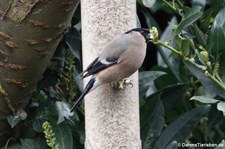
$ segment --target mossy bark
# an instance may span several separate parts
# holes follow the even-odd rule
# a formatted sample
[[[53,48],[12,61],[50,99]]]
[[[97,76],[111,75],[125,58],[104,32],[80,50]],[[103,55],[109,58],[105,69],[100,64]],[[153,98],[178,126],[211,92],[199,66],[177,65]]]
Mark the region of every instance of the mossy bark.
[[[12,115],[16,116],[21,109],[25,109],[29,102],[30,98],[36,87],[38,81],[42,78],[42,74],[46,68],[48,63],[54,52],[59,42],[63,36],[68,30],[70,26],[70,23],[76,7],[79,1],[77,0],[5,0],[1,0],[0,3],[0,72],[0,145],[4,144],[10,135],[11,130],[6,120],[7,116]]]

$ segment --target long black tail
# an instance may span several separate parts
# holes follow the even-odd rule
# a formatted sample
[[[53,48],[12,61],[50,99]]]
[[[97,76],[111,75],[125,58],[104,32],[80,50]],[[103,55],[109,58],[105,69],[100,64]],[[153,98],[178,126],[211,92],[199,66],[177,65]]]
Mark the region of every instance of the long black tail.
[[[95,78],[91,78],[91,79],[86,86],[84,90],[80,96],[76,101],[71,109],[71,112],[74,110],[77,105],[78,104],[79,104],[84,97],[92,88],[94,84],[95,80]]]

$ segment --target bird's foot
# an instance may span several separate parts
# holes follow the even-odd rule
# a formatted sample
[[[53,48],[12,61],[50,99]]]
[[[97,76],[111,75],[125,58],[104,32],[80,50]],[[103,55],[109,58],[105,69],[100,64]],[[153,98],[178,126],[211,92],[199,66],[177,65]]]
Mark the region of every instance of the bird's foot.
[[[132,80],[126,78],[124,79],[120,80],[122,81],[111,83],[112,88],[118,90],[124,89],[128,86],[134,87],[133,86]]]
[[[122,79],[122,80],[118,82],[119,86],[118,88],[120,89],[124,89],[128,86],[134,87],[133,86],[132,80],[125,78],[126,79]]]

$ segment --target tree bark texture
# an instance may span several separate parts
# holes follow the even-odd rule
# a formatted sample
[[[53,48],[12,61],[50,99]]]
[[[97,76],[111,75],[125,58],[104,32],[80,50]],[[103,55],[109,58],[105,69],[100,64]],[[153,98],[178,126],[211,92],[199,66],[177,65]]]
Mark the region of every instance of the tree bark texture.
[[[71,25],[70,24],[73,15],[79,0],[1,0],[0,3],[0,72],[0,145],[4,144],[5,141],[11,130],[7,122],[6,117],[10,115],[16,116],[16,115],[20,117],[21,112],[28,105],[30,98],[36,87],[37,83],[41,78],[43,73],[59,42]]]
[[[91,92],[85,97],[85,109],[86,149],[125,149],[136,149],[140,147],[140,133],[139,118],[138,73],[136,73],[129,78],[133,81],[133,87],[128,87],[124,90],[115,91],[108,85],[104,85]],[[86,68],[99,54],[102,48],[108,44],[114,39],[126,31],[135,27],[136,27],[136,0],[83,0],[81,1],[82,21],[82,38],[83,60],[83,67]],[[86,85],[87,81],[91,78],[89,78],[84,80]]]

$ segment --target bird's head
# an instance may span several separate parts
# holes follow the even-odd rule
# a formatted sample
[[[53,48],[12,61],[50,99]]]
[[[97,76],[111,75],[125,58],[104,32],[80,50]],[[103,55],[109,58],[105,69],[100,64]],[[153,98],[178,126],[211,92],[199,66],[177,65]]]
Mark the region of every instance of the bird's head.
[[[146,42],[147,43],[153,40],[153,36],[148,29],[142,28],[135,28],[133,29],[132,29],[126,32],[126,34],[130,34],[129,33],[134,31],[138,32],[145,38]]]

